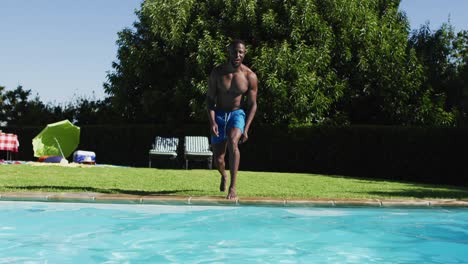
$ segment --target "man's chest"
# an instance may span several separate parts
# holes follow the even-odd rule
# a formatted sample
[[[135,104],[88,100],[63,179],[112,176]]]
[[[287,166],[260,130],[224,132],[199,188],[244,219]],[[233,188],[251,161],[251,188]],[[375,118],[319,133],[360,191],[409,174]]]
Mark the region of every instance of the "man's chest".
[[[231,74],[221,75],[218,79],[218,89],[225,92],[232,93],[245,93],[248,89],[248,80],[245,74],[237,73],[236,74],[230,73]]]

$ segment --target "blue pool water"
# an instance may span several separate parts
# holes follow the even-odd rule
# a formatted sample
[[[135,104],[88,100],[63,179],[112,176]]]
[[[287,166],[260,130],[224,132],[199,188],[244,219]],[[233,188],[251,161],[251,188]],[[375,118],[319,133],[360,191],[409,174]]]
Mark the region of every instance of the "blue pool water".
[[[66,203],[15,202],[1,201],[0,206],[0,263],[227,263],[448,263],[468,263],[468,209],[450,209],[344,208],[268,207],[238,206],[187,206],[91,204]]]

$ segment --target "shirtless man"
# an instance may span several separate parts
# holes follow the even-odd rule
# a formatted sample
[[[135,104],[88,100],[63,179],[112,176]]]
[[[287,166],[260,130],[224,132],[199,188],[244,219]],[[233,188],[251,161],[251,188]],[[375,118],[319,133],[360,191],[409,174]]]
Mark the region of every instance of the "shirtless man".
[[[236,181],[240,158],[240,154],[238,144],[248,141],[248,132],[251,124],[256,112],[257,106],[256,100],[258,83],[256,74],[250,69],[242,63],[246,53],[246,48],[244,42],[239,40],[234,40],[228,47],[229,60],[228,62],[214,68],[209,77],[207,97],[208,110],[211,132],[211,143],[212,143],[216,166],[221,175],[220,191],[226,191],[227,175],[225,169],[225,158],[226,150],[229,150],[229,166],[231,179],[227,199],[236,199]],[[247,105],[242,109],[243,96],[247,96]]]

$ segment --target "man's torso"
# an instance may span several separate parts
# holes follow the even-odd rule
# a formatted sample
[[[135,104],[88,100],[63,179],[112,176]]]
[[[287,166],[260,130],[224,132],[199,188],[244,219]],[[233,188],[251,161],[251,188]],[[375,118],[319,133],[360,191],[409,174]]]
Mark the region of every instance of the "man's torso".
[[[241,108],[242,96],[247,92],[249,88],[249,84],[248,75],[252,72],[249,68],[244,65],[241,65],[239,71],[233,72],[226,72],[222,66],[217,70],[216,81],[216,101],[217,109],[225,111],[232,111]]]

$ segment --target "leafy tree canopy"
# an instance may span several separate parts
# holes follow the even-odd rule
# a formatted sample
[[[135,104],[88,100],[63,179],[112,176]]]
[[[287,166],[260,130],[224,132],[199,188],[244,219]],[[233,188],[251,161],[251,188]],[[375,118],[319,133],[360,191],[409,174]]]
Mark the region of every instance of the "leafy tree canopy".
[[[467,30],[455,33],[449,24],[431,32],[428,25],[410,33],[406,15],[398,11],[399,0],[296,0],[292,1],[252,0],[145,0],[137,12],[138,18],[133,28],[127,28],[118,33],[118,56],[103,88],[109,97],[103,100],[80,98],[64,106],[43,105],[38,96],[30,100],[31,92],[20,87],[9,92],[0,86],[0,119],[11,125],[41,124],[66,118],[80,124],[125,123],[172,123],[205,121],[205,100],[208,75],[214,66],[226,61],[226,45],[233,39],[246,40],[248,52],[245,63],[256,72],[259,79],[257,122],[286,125],[343,124],[445,125],[468,125],[468,34]]]
[[[416,52],[417,56],[423,67],[424,77],[420,92],[420,96],[435,110],[431,111],[423,107],[421,116],[429,123],[433,124],[446,125],[456,121],[460,124],[468,124],[468,30],[461,31],[456,34],[452,26],[448,24],[444,24],[438,30],[432,31],[428,23],[411,34],[409,41],[410,45]]]
[[[120,32],[118,58],[105,89],[124,119],[131,122],[165,122],[173,120],[200,120],[204,118],[204,95],[207,89],[207,77],[212,68],[225,60],[225,49],[230,39],[239,38],[248,42],[246,63],[258,74],[260,86],[258,119],[262,122],[278,124],[349,123],[404,123],[421,102],[411,100],[422,80],[422,69],[413,51],[407,49],[408,25],[406,18],[398,11],[398,1],[371,0],[367,1],[349,0],[322,1],[314,0],[278,1],[234,0],[223,1],[217,0],[187,1],[145,0],[138,14],[139,20],[134,24],[135,30],[126,29]]]

